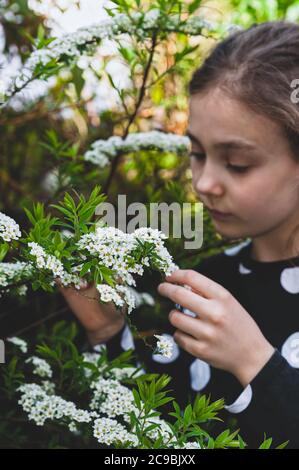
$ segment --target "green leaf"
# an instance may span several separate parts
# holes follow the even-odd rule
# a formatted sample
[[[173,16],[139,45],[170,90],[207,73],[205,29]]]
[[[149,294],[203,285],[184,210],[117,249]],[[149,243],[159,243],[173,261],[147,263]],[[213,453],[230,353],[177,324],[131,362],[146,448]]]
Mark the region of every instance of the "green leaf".
[[[188,13],[191,15],[193,13],[198,9],[202,2],[202,0],[195,0],[189,4],[188,7]]]

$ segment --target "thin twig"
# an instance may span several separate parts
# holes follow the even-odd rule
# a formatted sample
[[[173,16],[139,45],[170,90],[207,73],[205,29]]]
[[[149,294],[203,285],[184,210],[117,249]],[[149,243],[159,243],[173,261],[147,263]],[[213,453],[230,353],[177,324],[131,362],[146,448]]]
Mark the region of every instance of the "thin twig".
[[[53,312],[47,316],[35,322],[20,330],[16,332],[11,334],[10,336],[18,336],[23,334],[28,331],[29,331],[37,326],[44,323],[49,320],[56,317],[69,310],[69,308],[67,307],[63,307],[57,311]]]
[[[157,32],[155,31],[152,37],[152,43],[148,62],[147,62],[144,73],[142,84],[140,90],[139,96],[134,111],[130,117],[126,128],[123,137],[124,140],[126,138],[129,132],[130,128],[136,117],[138,113],[139,109],[144,97],[146,89],[146,85],[153,59],[157,42]],[[113,178],[117,168],[121,155],[122,154],[118,154],[113,160],[111,164],[110,172],[103,190],[105,194],[109,195],[108,194],[109,189]]]

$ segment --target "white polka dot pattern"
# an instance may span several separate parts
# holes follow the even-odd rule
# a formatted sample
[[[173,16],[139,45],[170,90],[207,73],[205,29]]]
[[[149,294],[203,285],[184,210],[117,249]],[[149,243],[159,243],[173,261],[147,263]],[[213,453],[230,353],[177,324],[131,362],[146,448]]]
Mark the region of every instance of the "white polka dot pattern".
[[[191,365],[190,367],[190,371],[191,387],[193,390],[198,391],[202,390],[208,383],[210,379],[211,375],[211,370],[210,365],[200,359],[196,359]]]
[[[135,346],[132,334],[130,329],[128,325],[127,324],[122,334],[121,345],[122,349],[126,351],[130,349],[135,349]]]
[[[239,272],[242,274],[250,274],[252,271],[244,266],[241,262],[239,265]]]
[[[299,292],[299,267],[295,267],[291,268],[285,268],[282,272],[280,278],[280,282],[283,289],[292,294],[298,294]]]
[[[287,338],[282,347],[281,353],[282,355],[288,362],[292,367],[299,368],[299,332],[296,332]]]

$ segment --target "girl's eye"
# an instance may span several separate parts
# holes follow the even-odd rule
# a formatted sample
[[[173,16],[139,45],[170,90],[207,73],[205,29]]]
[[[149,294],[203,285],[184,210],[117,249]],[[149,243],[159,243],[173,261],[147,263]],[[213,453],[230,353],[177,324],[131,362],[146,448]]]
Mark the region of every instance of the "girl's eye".
[[[247,166],[240,166],[229,164],[226,166],[232,171],[236,173],[244,173],[251,167]],[[190,157],[194,157],[198,160],[204,159],[206,155],[205,154],[204,152],[191,152],[190,155]]]
[[[233,172],[240,173],[245,173],[249,168],[249,166],[239,166],[228,164],[228,166],[227,167],[231,169]]]
[[[190,155],[190,157],[194,156],[197,159],[201,159],[205,157],[205,153],[201,152],[191,152]]]

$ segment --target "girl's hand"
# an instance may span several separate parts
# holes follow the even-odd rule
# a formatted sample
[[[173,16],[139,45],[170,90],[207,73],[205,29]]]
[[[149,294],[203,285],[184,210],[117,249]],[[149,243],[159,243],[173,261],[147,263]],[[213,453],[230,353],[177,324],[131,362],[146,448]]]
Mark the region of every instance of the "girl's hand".
[[[92,345],[94,345],[108,341],[108,340],[119,332],[125,323],[125,317],[124,312],[119,312],[112,302],[104,304],[99,302],[99,294],[94,284],[83,287],[79,290],[72,288],[65,288],[60,285],[59,290],[64,297],[72,311],[86,330],[89,341]]]
[[[215,367],[231,372],[241,383],[244,387],[249,384],[270,358],[275,350],[263,335],[258,326],[249,314],[227,289],[207,277],[193,270],[177,270],[162,283],[158,286],[158,292],[164,296],[192,311],[198,316],[194,318],[173,309],[169,315],[169,320],[177,329],[174,335],[175,341],[185,350],[194,356],[203,360]],[[190,286],[192,290],[182,286]]]

